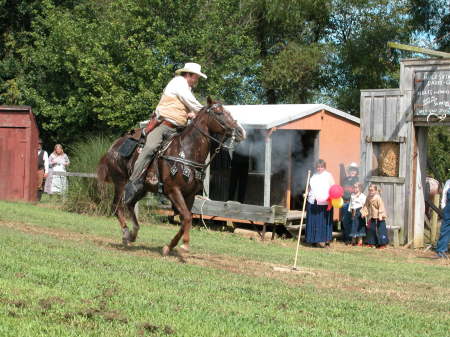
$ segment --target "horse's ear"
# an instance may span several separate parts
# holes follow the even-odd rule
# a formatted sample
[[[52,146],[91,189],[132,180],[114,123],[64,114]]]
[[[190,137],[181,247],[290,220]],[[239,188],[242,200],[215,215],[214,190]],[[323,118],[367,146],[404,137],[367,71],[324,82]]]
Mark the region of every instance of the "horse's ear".
[[[207,97],[207,102],[208,106],[210,106],[214,103],[213,102],[210,96]]]

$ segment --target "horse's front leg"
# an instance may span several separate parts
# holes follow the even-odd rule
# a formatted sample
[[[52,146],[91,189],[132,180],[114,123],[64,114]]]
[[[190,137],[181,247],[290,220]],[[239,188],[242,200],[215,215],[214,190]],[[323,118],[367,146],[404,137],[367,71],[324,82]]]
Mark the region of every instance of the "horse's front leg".
[[[194,194],[185,200],[181,192],[177,189],[167,194],[179,213],[181,220],[181,225],[179,230],[175,236],[174,236],[169,245],[163,246],[163,255],[167,256],[172,249],[176,247],[181,237],[183,237],[183,244],[180,248],[187,252],[189,251],[190,231],[192,224],[192,216],[191,209],[194,199]]]
[[[136,196],[135,200],[128,204],[127,207],[129,211],[130,216],[133,223],[133,229],[130,235],[129,241],[131,242],[135,242],[139,231],[140,227],[136,214],[135,210],[135,206],[138,202],[140,200],[146,195],[147,191],[147,190],[143,189],[145,190],[139,192]]]
[[[126,223],[126,220],[124,212],[124,206],[122,200],[123,192],[125,184],[123,183],[116,183],[115,186],[115,190],[113,202],[112,206],[113,208],[114,214],[117,218],[121,227],[122,231],[122,243],[126,246],[130,240],[130,233]]]
[[[135,206],[137,202],[137,201],[127,205],[133,224],[133,227],[132,231],[129,236],[129,241],[131,242],[135,242],[137,238],[138,233],[140,228],[136,214],[135,210]]]

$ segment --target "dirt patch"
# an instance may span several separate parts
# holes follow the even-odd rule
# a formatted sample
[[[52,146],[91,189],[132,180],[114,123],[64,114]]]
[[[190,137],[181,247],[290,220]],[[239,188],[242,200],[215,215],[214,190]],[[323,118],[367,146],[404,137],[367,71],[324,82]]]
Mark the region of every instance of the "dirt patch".
[[[151,334],[160,333],[158,334],[165,335],[171,335],[175,333],[173,329],[168,326],[161,327],[145,322],[146,323],[142,323],[137,326],[138,330],[138,336],[145,336],[147,332]]]
[[[1,297],[0,299],[0,303],[1,303],[12,306],[16,308],[25,308],[27,304],[24,300],[11,300],[4,297]]]
[[[56,304],[61,305],[65,303],[64,300],[58,297],[48,297],[50,298],[38,300],[38,303],[41,308],[45,310],[50,310],[54,304]]]
[[[76,316],[80,316],[89,319],[94,319],[94,317],[102,317],[104,320],[112,322],[128,323],[128,319],[118,311],[112,310],[113,311],[102,310],[99,308],[89,308],[73,313],[64,313],[64,320],[69,321],[74,320]]]

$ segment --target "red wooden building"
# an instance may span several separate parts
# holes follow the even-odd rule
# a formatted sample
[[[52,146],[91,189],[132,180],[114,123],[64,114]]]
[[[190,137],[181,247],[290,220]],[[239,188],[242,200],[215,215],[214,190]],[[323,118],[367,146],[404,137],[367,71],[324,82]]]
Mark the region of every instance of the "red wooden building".
[[[39,132],[30,106],[0,106],[0,200],[12,200],[35,201],[36,197],[37,173],[37,149]]]

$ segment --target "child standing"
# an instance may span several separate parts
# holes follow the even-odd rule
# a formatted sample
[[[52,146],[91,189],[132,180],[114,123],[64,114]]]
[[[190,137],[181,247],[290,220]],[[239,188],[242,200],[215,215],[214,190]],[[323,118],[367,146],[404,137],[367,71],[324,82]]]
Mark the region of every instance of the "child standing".
[[[352,245],[363,246],[362,240],[366,235],[366,231],[365,222],[361,216],[361,210],[364,205],[366,201],[366,196],[362,192],[362,184],[358,182],[353,185],[353,192],[351,195],[350,200],[349,207],[348,211],[351,213],[352,217],[350,236],[352,239]]]
[[[361,210],[361,215],[366,219],[367,223],[367,235],[366,237],[367,245],[371,247],[375,246],[380,249],[386,248],[386,246],[389,242],[385,219],[387,218],[384,203],[380,195],[378,186],[372,183],[368,188],[369,194],[364,205]]]

